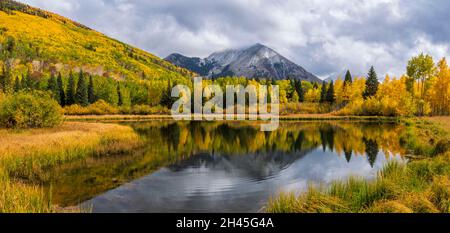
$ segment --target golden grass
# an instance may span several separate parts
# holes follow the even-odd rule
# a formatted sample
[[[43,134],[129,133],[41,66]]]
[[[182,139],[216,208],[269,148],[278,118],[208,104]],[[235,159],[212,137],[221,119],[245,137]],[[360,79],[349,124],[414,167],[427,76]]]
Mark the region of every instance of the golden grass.
[[[425,120],[428,121],[435,123],[441,126],[445,131],[450,133],[450,116],[436,116],[434,117],[424,117]]]
[[[1,129],[0,132],[1,137],[0,140],[0,159],[10,155],[19,156],[25,156],[35,154],[47,153],[64,148],[66,150],[76,148],[97,146],[104,142],[111,140],[119,141],[122,140],[137,140],[137,136],[130,127],[113,124],[93,123],[67,122],[56,128],[46,129],[33,129],[21,131]]]
[[[34,129],[21,131],[11,130],[0,130],[0,186],[3,187],[0,191],[0,212],[53,212],[57,210],[50,204],[49,197],[46,196],[41,187],[29,184],[31,180],[39,180],[40,175],[44,169],[49,168],[65,163],[97,154],[118,153],[132,149],[138,145],[139,139],[136,133],[130,127],[111,124],[89,123],[63,123],[60,127],[49,129]]]
[[[407,164],[400,164],[396,162],[390,162],[380,171],[376,179],[372,181],[367,181],[363,179],[353,178],[346,180],[333,182],[330,187],[326,189],[314,187],[310,187],[308,191],[298,196],[291,194],[282,194],[276,198],[269,201],[265,211],[275,213],[310,213],[333,212],[378,213],[450,213],[450,150],[446,147],[441,147],[439,143],[431,143],[433,147],[431,150],[413,150],[415,151],[430,152],[426,154],[419,154],[419,159],[412,160]],[[409,125],[410,129],[414,134],[411,139],[416,148],[429,146],[430,142],[448,140],[448,135],[444,134],[432,123],[419,120]],[[442,122],[441,126],[447,124],[446,118],[433,118],[432,122]],[[420,141],[413,137],[423,137]],[[406,142],[407,147],[410,142]]]

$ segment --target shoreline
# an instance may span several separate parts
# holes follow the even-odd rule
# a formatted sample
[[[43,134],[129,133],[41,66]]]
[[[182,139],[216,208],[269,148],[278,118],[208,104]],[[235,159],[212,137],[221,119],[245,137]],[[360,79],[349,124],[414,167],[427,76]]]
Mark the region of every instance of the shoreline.
[[[399,140],[413,156],[406,164],[400,164],[396,162],[390,162],[379,171],[376,180],[367,180],[356,177],[352,177],[342,180],[334,180],[329,187],[325,187],[310,185],[307,191],[299,194],[292,192],[286,192],[271,198],[266,204],[264,211],[270,213],[395,213],[449,213],[448,204],[450,200],[449,192],[450,182],[449,174],[450,162],[450,116],[441,116],[439,117],[419,117],[403,122],[407,129],[405,133],[399,136]]]
[[[403,119],[409,119],[405,117],[396,117],[374,116],[339,116],[328,114],[291,114],[289,115],[284,115],[277,117],[281,121],[370,121],[397,122]],[[158,120],[174,120],[172,115],[163,115],[157,114],[159,115],[70,115],[64,116],[65,121],[71,122],[82,121],[135,121]],[[240,121],[238,120],[228,120],[224,119],[218,121]],[[250,121],[252,120],[246,119],[243,121]],[[257,120],[261,121],[260,119]]]
[[[53,128],[28,129],[22,130],[0,129],[1,136],[0,141],[0,186],[4,187],[0,192],[0,212],[18,213],[41,212],[56,212],[60,210],[51,203],[51,195],[42,189],[40,183],[45,181],[45,170],[63,165],[67,163],[88,158],[100,154],[123,153],[139,146],[139,138],[132,128],[115,124],[109,124],[74,122],[65,122],[61,125]]]

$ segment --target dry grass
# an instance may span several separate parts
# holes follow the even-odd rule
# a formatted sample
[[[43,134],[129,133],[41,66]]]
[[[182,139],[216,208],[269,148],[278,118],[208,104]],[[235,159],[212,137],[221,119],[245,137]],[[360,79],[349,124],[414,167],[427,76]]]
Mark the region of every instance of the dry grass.
[[[97,154],[118,153],[132,149],[139,144],[139,139],[136,133],[129,127],[111,124],[89,123],[65,123],[59,127],[51,129],[34,129],[21,131],[9,130],[0,130],[0,186],[3,187],[0,191],[0,212],[52,212],[56,211],[55,207],[51,206],[49,199],[39,186],[28,184],[33,180],[39,180],[39,177],[44,170],[65,163]]]
[[[445,130],[450,133],[450,116],[438,116],[434,117],[426,117],[422,118],[424,119],[431,122],[435,123],[439,125]]]

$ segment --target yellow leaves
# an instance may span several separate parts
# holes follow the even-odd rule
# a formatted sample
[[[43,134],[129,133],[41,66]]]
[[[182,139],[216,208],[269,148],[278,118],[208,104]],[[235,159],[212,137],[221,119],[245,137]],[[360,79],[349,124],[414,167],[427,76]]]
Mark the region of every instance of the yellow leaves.
[[[283,104],[288,102],[288,100],[286,90],[283,89],[279,91],[279,102]]]
[[[7,29],[6,33],[0,34],[0,41],[9,36],[13,37],[24,46],[32,46],[30,51],[40,50],[38,58],[57,63],[67,64],[74,67],[78,67],[88,65],[95,67],[101,66],[106,70],[119,76],[124,75],[128,77],[133,77],[140,78],[143,72],[151,78],[164,78],[170,76],[174,76],[182,79],[182,75],[174,71],[190,73],[183,69],[180,69],[146,52],[121,43],[93,30],[80,27],[75,23],[60,16],[51,14],[53,17],[47,18],[16,12],[10,16],[0,10],[0,24]]]
[[[311,88],[306,92],[304,97],[306,102],[319,102],[320,100],[320,94],[321,92],[319,88]]]
[[[394,116],[408,116],[413,115],[416,111],[416,104],[410,93],[408,91],[406,87],[406,76],[399,79],[392,79],[387,75],[384,82],[380,84],[376,95],[365,100],[361,97],[364,90],[364,81],[360,79],[356,79],[351,85],[346,85],[351,87],[350,98],[347,105],[336,114],[342,115],[371,115]],[[426,103],[424,103],[424,108],[426,111]],[[341,100],[345,98],[340,97]]]
[[[365,89],[365,79],[361,77],[356,77],[352,83],[348,83],[344,85],[344,81],[339,78],[335,83],[334,86],[336,100],[337,104],[341,104],[346,103],[353,101],[355,101],[362,98],[362,95]]]
[[[416,110],[414,101],[411,95],[407,90],[405,76],[400,79],[390,79],[388,76],[383,84],[380,85],[376,97],[380,102],[381,114],[387,116],[406,116],[414,114]]]
[[[429,103],[429,111],[436,115],[446,115],[450,114],[450,69],[448,66],[445,57],[438,64],[438,71],[437,76],[430,79],[429,81],[430,87],[426,95],[426,99]]]

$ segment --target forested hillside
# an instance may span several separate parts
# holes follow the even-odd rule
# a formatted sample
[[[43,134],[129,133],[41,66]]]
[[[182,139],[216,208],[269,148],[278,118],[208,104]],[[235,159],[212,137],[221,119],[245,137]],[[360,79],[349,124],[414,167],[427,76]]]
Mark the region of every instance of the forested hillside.
[[[177,67],[149,53],[108,37],[83,25],[58,15],[9,0],[1,0],[0,5],[0,62],[1,68],[0,73],[6,76],[6,86],[2,89],[14,89],[16,79],[22,83],[28,78],[33,81],[36,89],[46,89],[51,75],[57,76],[61,72],[64,90],[67,90],[71,71],[76,77],[81,70],[88,76],[92,76],[97,99],[101,99],[114,104],[118,103],[117,87],[119,82],[122,87],[124,104],[144,104],[157,105],[163,89],[167,87],[168,80],[175,82],[187,82],[189,77],[193,75],[190,71]]]

